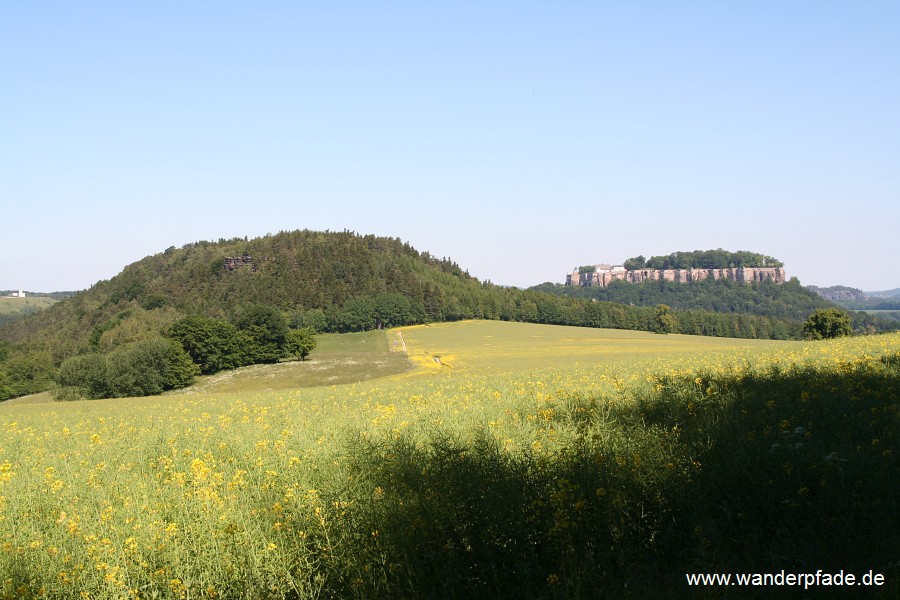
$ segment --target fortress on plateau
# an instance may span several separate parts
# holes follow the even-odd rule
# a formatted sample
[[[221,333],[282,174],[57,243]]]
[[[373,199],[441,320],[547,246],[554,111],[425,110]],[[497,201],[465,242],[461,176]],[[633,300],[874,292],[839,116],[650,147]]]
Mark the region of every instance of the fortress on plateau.
[[[640,283],[646,281],[664,280],[679,283],[686,283],[710,279],[717,280],[724,279],[746,283],[759,282],[770,280],[779,284],[784,283],[786,279],[784,267],[753,267],[719,268],[661,269],[627,269],[622,265],[597,264],[590,270],[583,267],[575,269],[571,273],[566,275],[566,286],[595,286],[606,287],[613,281],[619,280],[631,283]]]

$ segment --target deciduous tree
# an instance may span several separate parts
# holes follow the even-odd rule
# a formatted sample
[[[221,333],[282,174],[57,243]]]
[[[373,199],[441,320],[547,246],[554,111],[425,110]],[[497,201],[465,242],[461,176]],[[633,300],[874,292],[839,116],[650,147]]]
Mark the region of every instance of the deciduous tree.
[[[836,308],[830,308],[826,309],[818,309],[811,315],[804,325],[803,330],[807,338],[815,340],[822,339],[828,339],[852,335],[852,329],[850,316],[845,312]]]
[[[316,346],[315,333],[313,329],[306,327],[289,331],[287,334],[284,348],[286,357],[295,357],[302,361],[314,350]]]
[[[675,333],[678,328],[678,320],[668,305],[661,304],[656,306],[654,318],[654,329],[656,333],[664,334]]]

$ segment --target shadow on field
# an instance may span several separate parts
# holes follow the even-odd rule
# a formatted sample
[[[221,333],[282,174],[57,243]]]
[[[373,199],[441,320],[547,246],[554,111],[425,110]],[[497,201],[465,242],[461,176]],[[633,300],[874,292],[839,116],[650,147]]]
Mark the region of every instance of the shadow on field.
[[[885,586],[860,590],[868,597],[896,597],[900,591],[900,484],[897,399],[900,394],[900,355],[879,360],[865,359],[833,368],[774,369],[743,375],[659,379],[654,390],[614,406],[600,399],[571,400],[554,417],[558,428],[571,434],[562,451],[549,455],[535,450],[510,451],[486,432],[465,440],[436,432],[425,442],[407,437],[381,442],[354,442],[350,450],[350,470],[359,485],[344,535],[346,556],[334,592],[339,596],[412,598],[793,597],[847,596],[848,588],[822,587],[811,590],[779,588],[688,587],[685,573],[832,573],[883,573]]]

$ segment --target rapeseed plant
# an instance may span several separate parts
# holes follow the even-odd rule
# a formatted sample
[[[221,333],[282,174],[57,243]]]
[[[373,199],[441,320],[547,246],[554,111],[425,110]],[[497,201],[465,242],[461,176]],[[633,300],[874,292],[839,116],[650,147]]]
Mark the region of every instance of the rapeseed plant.
[[[800,560],[825,556],[815,548],[850,549],[866,558],[887,547],[897,514],[898,379],[900,335],[808,343],[726,344],[666,335],[667,350],[654,355],[651,336],[623,356],[564,327],[571,340],[555,351],[550,345],[476,346],[469,340],[454,341],[451,329],[421,328],[404,332],[410,353],[440,355],[446,364],[376,382],[290,391],[164,397],[0,408],[0,583],[0,597],[72,597],[82,592],[94,598],[147,597],[355,597],[452,596],[593,597],[598,590],[614,595],[662,580],[656,569],[690,564],[762,567],[758,547]],[[643,570],[644,584],[629,569]]]

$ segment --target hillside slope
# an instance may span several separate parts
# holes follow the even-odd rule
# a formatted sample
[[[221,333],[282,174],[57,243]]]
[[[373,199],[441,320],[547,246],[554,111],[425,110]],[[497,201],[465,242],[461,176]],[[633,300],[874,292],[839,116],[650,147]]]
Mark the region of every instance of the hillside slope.
[[[55,355],[65,355],[77,350],[99,326],[107,328],[102,334],[114,346],[116,342],[110,339],[114,328],[123,339],[146,327],[161,330],[185,314],[226,318],[243,305],[258,304],[275,307],[284,312],[311,310],[332,311],[351,305],[354,299],[400,294],[410,302],[407,308],[421,320],[440,320],[477,316],[470,309],[483,286],[450,261],[419,252],[397,239],[360,235],[350,232],[315,232],[306,230],[280,233],[250,240],[238,239],[191,243],[179,249],[172,248],[134,263],[110,280],[102,281],[41,313],[0,328],[0,339],[10,342],[49,343]]]
[[[895,311],[900,310],[900,295],[897,290],[889,290],[878,292],[864,292],[860,289],[843,286],[833,286],[826,288],[821,288],[814,286],[808,286],[808,288],[824,298],[833,302],[838,305],[851,310],[872,310]]]
[[[587,299],[645,306],[665,304],[677,310],[699,310],[751,314],[794,320],[805,320],[815,309],[835,306],[814,292],[805,288],[794,278],[781,285],[767,281],[749,284],[722,279],[683,283],[660,280],[637,283],[615,281],[606,287],[585,287],[544,284],[530,289],[556,294]]]
[[[647,307],[664,304],[678,311],[706,311],[737,315],[753,315],[797,323],[805,321],[816,309],[833,308],[840,304],[824,298],[810,287],[803,287],[795,277],[782,284],[766,281],[747,284],[728,280],[706,280],[688,283],[679,283],[661,280],[638,283],[614,281],[607,287],[590,286],[586,287],[561,285],[548,282],[529,289],[561,296]],[[854,329],[858,331],[892,331],[897,329],[896,322],[860,312],[851,314]]]

